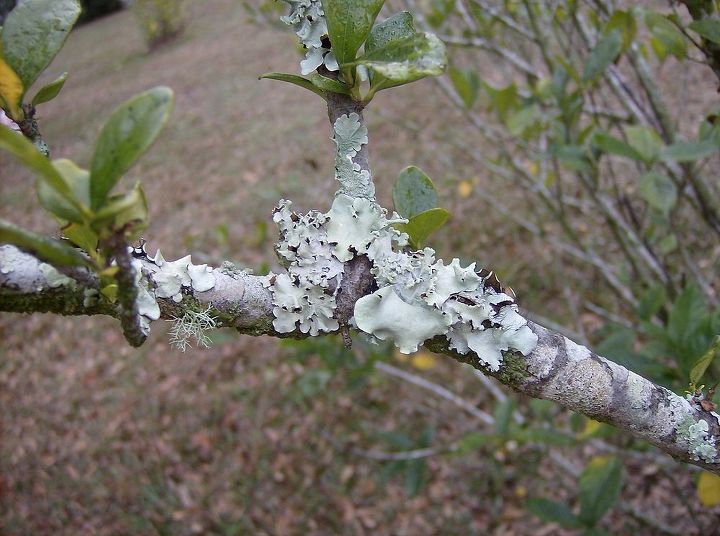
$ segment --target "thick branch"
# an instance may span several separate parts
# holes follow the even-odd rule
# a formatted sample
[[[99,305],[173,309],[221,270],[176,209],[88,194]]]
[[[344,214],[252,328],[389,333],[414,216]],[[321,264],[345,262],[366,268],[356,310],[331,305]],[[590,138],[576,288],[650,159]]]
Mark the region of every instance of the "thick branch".
[[[720,475],[720,464],[693,459],[686,443],[680,440],[678,431],[689,416],[695,422],[702,420],[707,423],[709,437],[720,437],[720,426],[716,415],[703,411],[699,406],[600,356],[560,335],[532,322],[527,323],[538,338],[537,347],[527,356],[508,352],[498,372],[488,371],[485,360],[473,352],[462,355],[450,349],[446,337],[439,336],[425,343],[427,348],[491,374],[503,383],[528,396],[549,400],[593,418],[613,425],[651,443],[679,460],[694,464]],[[169,297],[157,299],[163,319],[179,318],[187,311],[211,308],[209,313],[217,319],[218,327],[231,327],[244,334],[289,337],[305,337],[297,330],[291,333],[277,333],[272,324],[274,318],[271,292],[267,287],[267,278],[228,269],[213,269],[216,285],[205,293],[184,288],[182,301],[178,303]],[[108,304],[96,303],[87,300],[87,291],[96,290],[78,283],[56,285],[42,268],[43,263],[11,246],[0,246],[0,310],[15,312],[50,312],[66,315],[89,315],[102,314],[119,317],[118,308]],[[359,285],[352,293],[369,293],[367,285]],[[343,306],[343,314],[347,314],[347,306]]]

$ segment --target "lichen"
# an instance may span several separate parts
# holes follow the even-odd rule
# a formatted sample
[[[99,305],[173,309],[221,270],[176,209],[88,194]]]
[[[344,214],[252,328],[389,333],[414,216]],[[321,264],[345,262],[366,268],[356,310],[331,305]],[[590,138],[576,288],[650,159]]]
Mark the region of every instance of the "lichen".
[[[341,185],[338,193],[347,195],[353,198],[360,197],[374,199],[375,190],[368,170],[362,169],[360,165],[354,162],[354,158],[364,145],[368,143],[368,132],[366,126],[360,121],[360,117],[357,113],[353,112],[349,114],[344,114],[337,118],[333,126],[334,132],[333,139],[336,145],[335,162],[335,178]]]
[[[150,259],[155,267],[150,269],[152,281],[155,285],[155,296],[159,298],[172,298],[176,303],[182,301],[182,287],[191,288],[198,292],[204,292],[214,287],[215,281],[213,270],[206,265],[192,265],[190,254],[175,261],[166,261],[159,249],[154,258]]]
[[[66,276],[50,265],[46,263],[39,263],[39,269],[46,281],[49,288],[57,288],[62,286],[66,286],[70,288],[75,288],[76,282],[71,278]]]
[[[324,65],[329,71],[337,71],[339,66],[331,50],[323,47],[322,38],[328,34],[328,31],[321,0],[285,0],[291,7],[289,15],[280,18],[285,23],[292,26],[301,43],[307,50],[305,59],[300,62],[301,72],[304,76],[316,70],[320,65]]]
[[[169,331],[171,344],[184,353],[194,339],[197,346],[208,348],[212,341],[206,332],[217,327],[217,323],[215,318],[210,313],[211,308],[209,306],[206,310],[202,311],[187,310],[182,316],[172,319],[173,325]]]
[[[491,272],[476,273],[474,264],[463,267],[457,258],[446,265],[442,260],[435,260],[435,250],[407,251],[408,236],[391,226],[393,222],[404,221],[395,215],[388,219],[384,210],[372,200],[338,193],[328,214],[313,212],[303,215],[293,214],[288,201],[281,201],[273,216],[280,230],[280,239],[276,248],[279,256],[288,269],[288,273],[276,276],[272,285],[275,329],[283,334],[298,330],[311,334],[338,329],[338,323],[333,317],[336,307],[336,297],[343,273],[343,264],[360,255],[366,255],[372,265],[370,270],[379,289],[356,300],[351,321],[357,328],[376,339],[393,341],[402,353],[411,353],[427,340],[442,334],[447,338],[450,348],[461,354],[474,352],[482,365],[496,372],[500,370],[504,355],[528,355],[536,346],[537,338],[519,313],[513,297],[502,290]],[[353,152],[360,142],[343,140],[337,146]]]
[[[678,440],[686,444],[687,449],[693,460],[697,461],[701,460],[710,463],[715,463],[718,454],[716,446],[716,438],[709,433],[709,426],[707,422],[703,420],[696,421],[692,416],[688,415],[678,423],[676,430]]]

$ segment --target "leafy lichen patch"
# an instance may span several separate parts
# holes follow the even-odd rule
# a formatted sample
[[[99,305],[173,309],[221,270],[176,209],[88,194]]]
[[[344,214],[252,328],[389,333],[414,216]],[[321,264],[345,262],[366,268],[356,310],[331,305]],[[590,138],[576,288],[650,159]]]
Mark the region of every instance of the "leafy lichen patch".
[[[676,430],[678,440],[685,443],[688,451],[692,458],[697,461],[702,460],[708,463],[715,463],[718,455],[716,444],[716,438],[712,436],[709,431],[709,426],[707,422],[703,420],[696,421],[692,416],[688,415],[678,423]]]

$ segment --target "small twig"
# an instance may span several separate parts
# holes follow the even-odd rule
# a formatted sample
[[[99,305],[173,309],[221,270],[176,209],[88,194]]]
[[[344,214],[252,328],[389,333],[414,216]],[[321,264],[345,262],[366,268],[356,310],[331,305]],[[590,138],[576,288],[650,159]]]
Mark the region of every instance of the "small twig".
[[[495,421],[491,415],[479,409],[459,396],[453,393],[447,389],[435,383],[408,372],[402,370],[386,363],[379,361],[375,363],[375,368],[389,375],[403,380],[432,392],[438,396],[451,402],[469,413],[484,423],[493,426]]]

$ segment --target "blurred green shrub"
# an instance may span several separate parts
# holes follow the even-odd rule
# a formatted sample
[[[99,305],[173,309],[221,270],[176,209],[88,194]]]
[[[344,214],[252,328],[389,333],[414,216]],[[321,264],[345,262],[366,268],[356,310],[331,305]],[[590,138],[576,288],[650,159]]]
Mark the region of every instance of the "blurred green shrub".
[[[84,23],[116,12],[125,8],[125,3],[121,0],[81,0],[82,10],[79,21],[79,23]]]
[[[151,50],[175,38],[183,32],[187,22],[187,0],[134,0],[133,9],[147,44]]]

